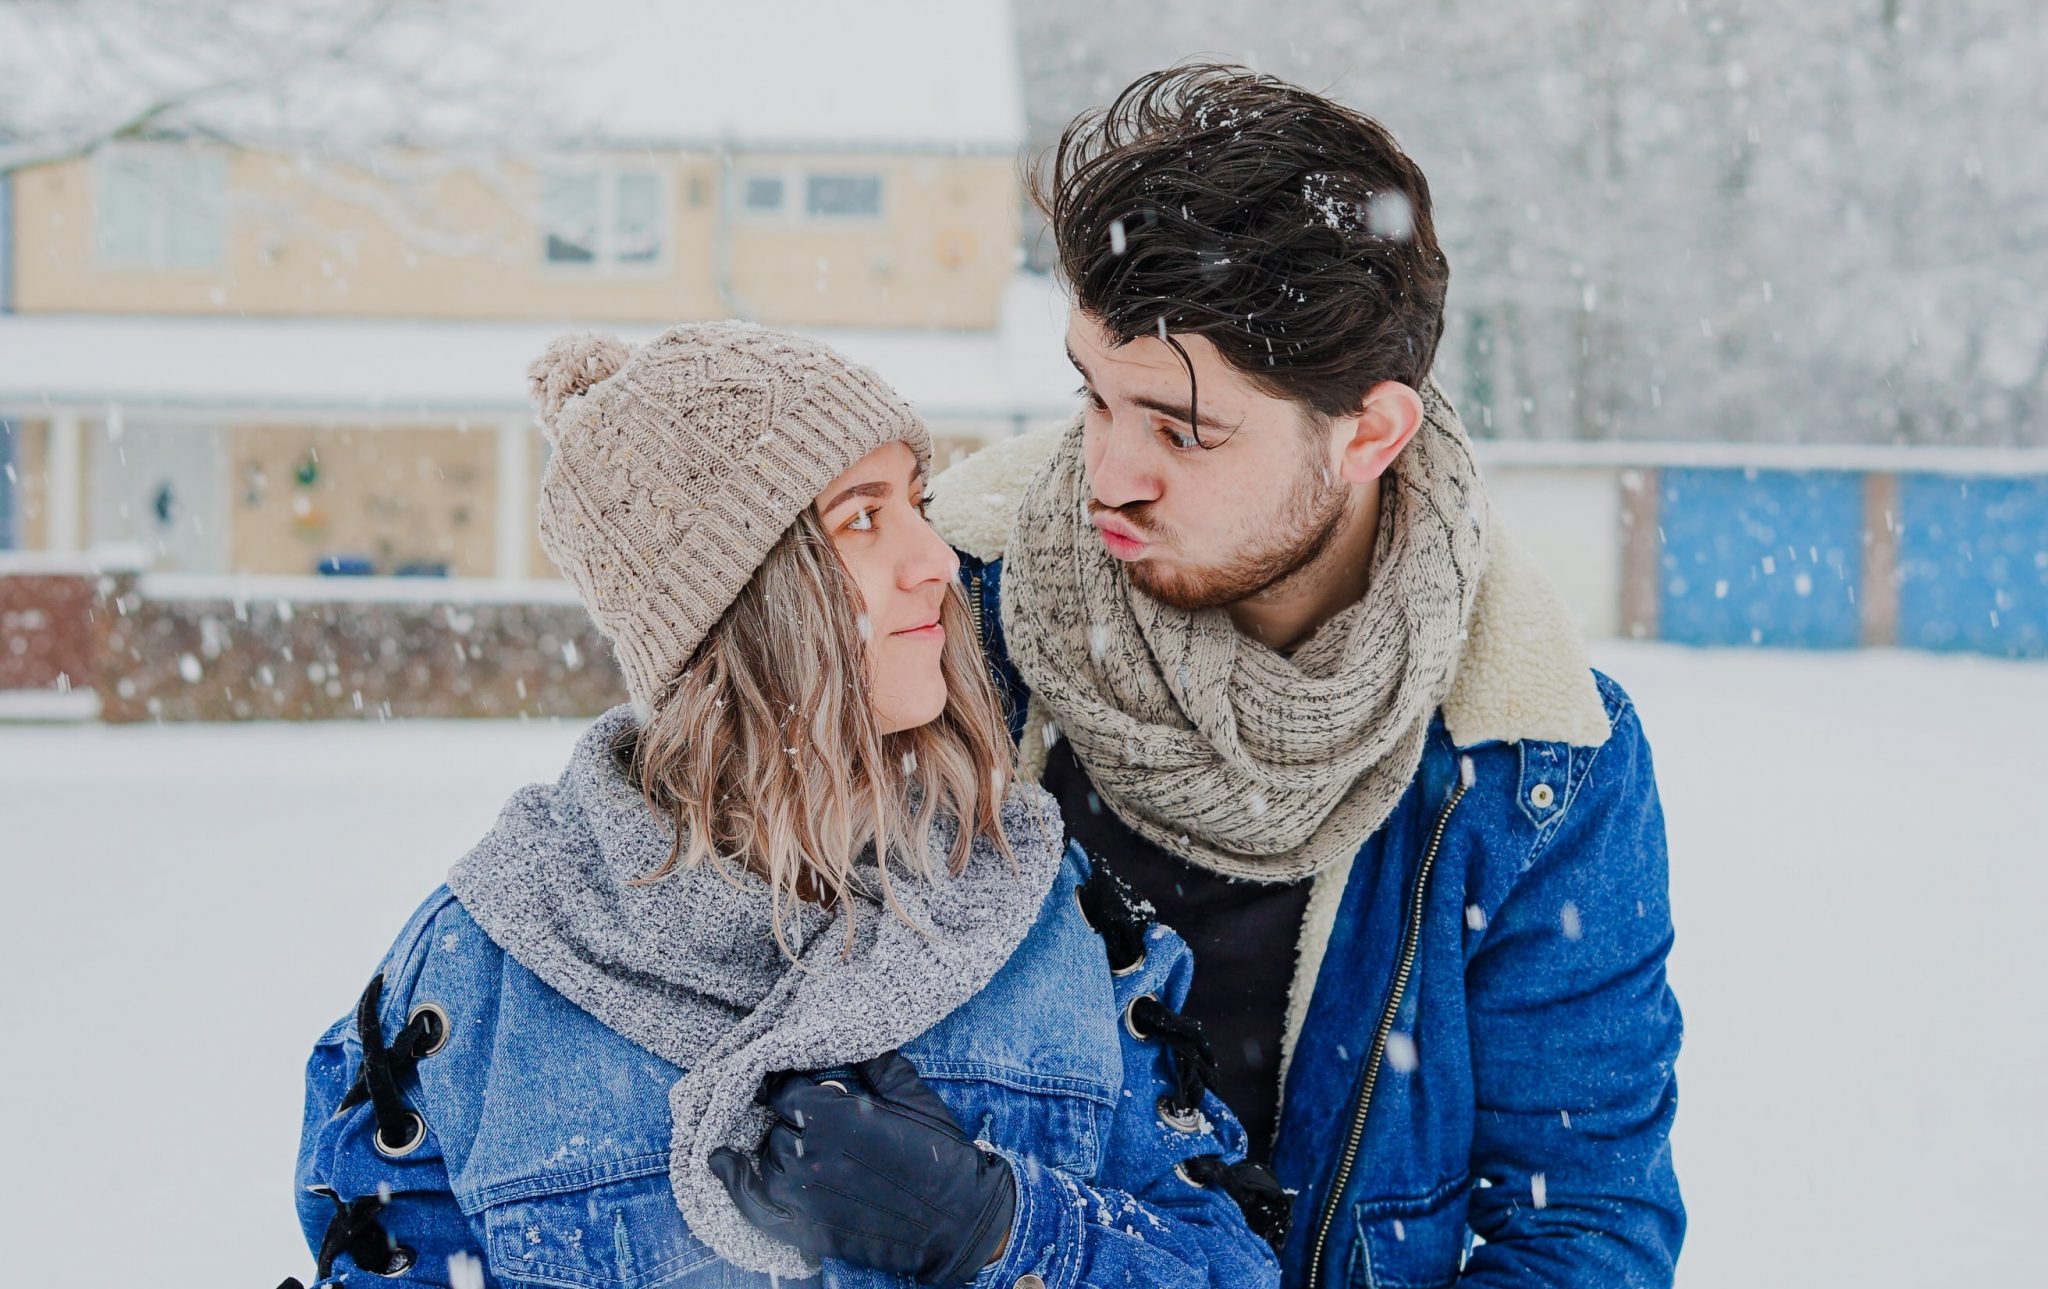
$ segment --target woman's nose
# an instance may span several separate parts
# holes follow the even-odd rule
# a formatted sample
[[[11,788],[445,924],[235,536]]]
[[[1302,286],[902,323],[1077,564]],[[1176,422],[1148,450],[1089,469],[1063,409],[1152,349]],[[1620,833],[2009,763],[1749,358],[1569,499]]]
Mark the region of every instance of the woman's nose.
[[[959,559],[957,553],[929,524],[921,519],[913,525],[908,548],[899,566],[899,580],[904,589],[912,589],[930,582],[951,582],[958,577]]]

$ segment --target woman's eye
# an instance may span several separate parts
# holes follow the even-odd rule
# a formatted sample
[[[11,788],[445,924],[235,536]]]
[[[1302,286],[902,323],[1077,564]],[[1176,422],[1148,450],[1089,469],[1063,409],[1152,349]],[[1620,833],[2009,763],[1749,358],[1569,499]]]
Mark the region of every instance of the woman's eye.
[[[866,531],[874,529],[873,512],[869,510],[864,509],[857,512],[847,526],[848,530],[859,531]]]
[[[1170,446],[1179,451],[1191,451],[1201,446],[1200,439],[1181,430],[1178,426],[1163,424],[1160,428],[1160,432]]]
[[[928,490],[920,495],[916,503],[921,517],[928,516],[928,509],[935,499],[935,495]]]

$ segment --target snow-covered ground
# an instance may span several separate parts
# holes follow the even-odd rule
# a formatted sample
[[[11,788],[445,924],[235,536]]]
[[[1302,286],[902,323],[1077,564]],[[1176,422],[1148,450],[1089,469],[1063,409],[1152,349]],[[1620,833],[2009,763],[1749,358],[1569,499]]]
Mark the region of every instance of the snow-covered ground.
[[[1884,652],[1852,655],[1699,653],[1663,646],[1607,645],[1597,661],[1632,689],[1655,747],[1670,825],[1679,940],[1671,971],[1688,1019],[1677,1157],[1694,1222],[1680,1282],[1689,1289],[1762,1286],[2018,1286],[2048,1283],[2035,1236],[2048,1198],[2047,980],[2036,929],[2048,895],[2048,667]],[[305,1050],[348,1007],[408,912],[523,781],[551,777],[577,732],[573,724],[410,724],[0,729],[0,957],[8,1159],[0,1174],[0,1281],[48,1289],[141,1282],[173,1289],[266,1285],[309,1268],[288,1195]]]

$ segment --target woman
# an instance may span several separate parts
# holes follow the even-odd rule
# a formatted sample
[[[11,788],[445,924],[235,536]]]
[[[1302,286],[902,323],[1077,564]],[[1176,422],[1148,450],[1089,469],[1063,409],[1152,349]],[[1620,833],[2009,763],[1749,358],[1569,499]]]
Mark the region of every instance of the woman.
[[[1010,775],[1010,747],[955,579],[956,559],[921,516],[929,438],[912,411],[873,375],[812,342],[737,323],[678,327],[634,353],[612,338],[564,337],[530,371],[552,452],[541,487],[540,539],[610,641],[632,697],[584,734],[558,782],[518,791],[492,830],[410,920],[354,1011],[321,1039],[310,1063],[298,1206],[324,1282],[594,1285],[892,1284],[1253,1286],[1277,1282],[1274,1260],[1239,1209],[1285,1213],[1243,1158],[1244,1133],[1209,1091],[1207,1049],[1176,1013],[1192,969],[1178,938],[1144,922],[1063,838],[1052,799]]]

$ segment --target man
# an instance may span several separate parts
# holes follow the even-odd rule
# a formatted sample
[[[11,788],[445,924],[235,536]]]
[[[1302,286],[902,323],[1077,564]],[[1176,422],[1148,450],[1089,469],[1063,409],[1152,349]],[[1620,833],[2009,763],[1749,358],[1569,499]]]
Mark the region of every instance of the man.
[[[1381,126],[1335,102],[1239,68],[1188,66],[1150,75],[1066,130],[1039,195],[1074,302],[1066,340],[1086,405],[1074,428],[1005,441],[937,479],[931,518],[955,545],[992,664],[1015,700],[1021,763],[1059,798],[1071,833],[1195,947],[1198,971],[1186,1009],[1213,1051],[1212,1083],[1295,1199],[1282,1259],[1289,1285],[1669,1285],[1685,1224],[1668,1145],[1681,1019],[1663,973],[1671,935],[1662,819],[1647,744],[1625,692],[1591,669],[1565,607],[1492,514],[1457,416],[1430,377],[1448,282],[1424,177]]]

